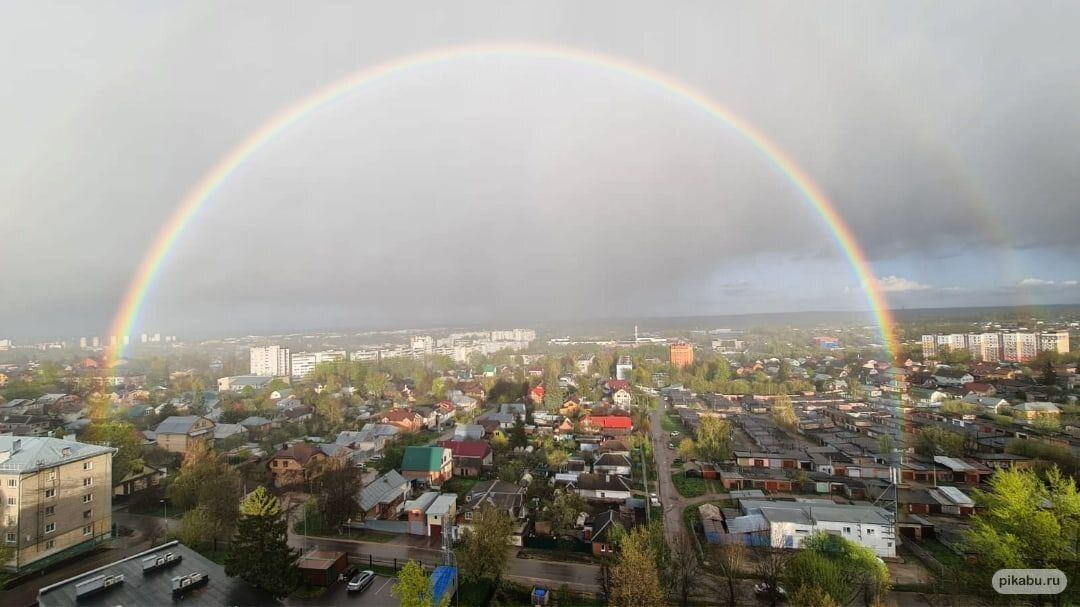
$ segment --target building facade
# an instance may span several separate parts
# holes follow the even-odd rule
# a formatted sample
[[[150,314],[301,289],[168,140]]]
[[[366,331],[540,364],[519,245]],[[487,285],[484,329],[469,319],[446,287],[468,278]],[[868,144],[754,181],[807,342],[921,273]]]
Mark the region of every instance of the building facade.
[[[2,529],[4,545],[16,549],[14,558],[0,567],[10,571],[32,570],[77,555],[111,536],[112,518],[111,504],[112,492],[111,460],[116,450],[108,447],[46,437],[0,436],[0,506],[3,510]]]
[[[951,334],[924,334],[921,339],[924,356],[930,358],[937,356],[943,351],[943,346],[953,351],[967,350],[975,360],[989,361],[1025,362],[1035,358],[1039,352],[1050,351],[1067,354],[1070,350],[1069,335],[1068,331],[1049,331],[1037,332],[1012,331],[1008,332],[959,333]]]
[[[669,354],[671,365],[679,368],[683,368],[692,364],[694,360],[694,351],[692,343],[678,342],[669,345]]]
[[[271,346],[257,346],[249,348],[250,360],[250,374],[258,376],[288,376],[291,372],[291,353],[289,349],[275,345]]]
[[[330,351],[297,353],[290,356],[290,375],[295,378],[302,378],[313,372],[316,366],[321,363],[340,361],[347,359],[347,354],[345,350],[336,351],[332,350]]]

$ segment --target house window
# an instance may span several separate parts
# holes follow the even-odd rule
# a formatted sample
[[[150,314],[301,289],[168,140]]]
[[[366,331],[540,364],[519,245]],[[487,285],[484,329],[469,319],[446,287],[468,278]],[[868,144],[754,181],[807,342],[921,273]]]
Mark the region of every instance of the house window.
[[[472,519],[472,512],[470,511],[466,512],[465,512],[464,516],[465,520],[471,521]]]
[[[45,498],[54,498],[56,494],[56,490],[54,489],[46,489],[45,494]]]
[[[49,506],[45,508],[45,515],[47,516],[51,516],[55,514],[55,506]]]
[[[55,532],[56,528],[56,523],[49,523],[45,525],[44,530],[45,533],[50,533]]]
[[[92,470],[93,466],[93,462],[91,461],[87,461],[83,463],[83,469],[86,470]]]
[[[91,502],[93,498],[93,494],[85,494],[82,499],[83,503],[87,503]]]
[[[8,479],[7,484],[8,487],[16,487],[17,485],[17,479]]]
[[[15,543],[16,541],[16,533],[15,533],[10,532],[6,534],[6,541],[9,543]]]
[[[851,528],[849,527],[843,527],[843,533],[848,534],[852,533],[851,532]]]
[[[54,540],[48,540],[45,545],[45,549],[48,550],[53,548],[54,546]]]
[[[84,536],[91,535],[93,532],[93,525],[87,525],[83,527],[83,534]]]
[[[868,529],[867,530],[867,534],[870,535],[874,535],[874,529],[870,528]]]
[[[88,519],[92,517],[92,509],[88,509],[83,512],[83,517],[84,519]]]
[[[93,482],[93,481],[92,477],[87,477],[83,479],[83,486],[92,486]]]
[[[8,497],[7,500],[7,505],[10,506],[14,506],[18,503],[17,502],[15,497]]]

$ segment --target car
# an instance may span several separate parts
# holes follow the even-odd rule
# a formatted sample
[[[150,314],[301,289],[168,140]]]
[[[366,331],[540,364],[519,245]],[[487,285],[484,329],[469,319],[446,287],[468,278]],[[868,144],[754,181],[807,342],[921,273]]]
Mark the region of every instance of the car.
[[[375,578],[375,573],[370,570],[364,570],[350,580],[347,586],[347,592],[361,592],[371,585]]]
[[[650,505],[654,507],[660,507],[661,505],[656,492],[650,494]]]
[[[350,580],[354,577],[360,573],[359,567],[351,566],[350,565],[344,573],[339,576],[339,581],[345,581]]]
[[[782,586],[778,585],[774,587],[764,582],[761,582],[754,585],[755,594],[766,597],[774,596],[780,599],[787,599],[787,592]]]
[[[667,446],[669,450],[674,450],[675,448],[675,447],[674,443],[669,442]]]
[[[680,432],[678,431],[672,431],[670,434],[671,437],[678,437],[680,436]]]

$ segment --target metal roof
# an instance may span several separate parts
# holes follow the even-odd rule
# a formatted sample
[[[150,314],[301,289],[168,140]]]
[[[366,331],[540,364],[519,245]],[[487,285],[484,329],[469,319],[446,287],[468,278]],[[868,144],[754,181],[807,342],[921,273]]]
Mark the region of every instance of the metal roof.
[[[934,462],[945,466],[953,471],[960,472],[974,470],[976,469],[974,467],[956,458],[945,456],[934,456]]]
[[[38,437],[5,435],[0,437],[0,471],[27,473],[37,470],[53,467],[57,465],[109,453],[115,453],[115,448],[48,437]]]

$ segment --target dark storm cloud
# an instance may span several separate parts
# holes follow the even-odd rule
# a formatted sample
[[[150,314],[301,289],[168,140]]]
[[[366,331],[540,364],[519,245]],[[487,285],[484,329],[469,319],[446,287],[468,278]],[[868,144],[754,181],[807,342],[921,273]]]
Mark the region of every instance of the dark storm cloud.
[[[795,158],[834,201],[875,263],[917,258],[903,273],[882,273],[895,295],[963,297],[949,276],[924,277],[921,266],[956,260],[956,281],[971,276],[971,252],[1002,246],[1075,254],[1077,172],[1080,156],[1080,87],[1075,78],[1080,50],[1070,30],[1080,9],[1005,3],[777,4],[684,4],[678,11],[623,2],[516,6],[494,3],[425,11],[376,4],[349,7],[113,4],[86,9],[24,5],[0,23],[0,62],[15,94],[0,97],[0,179],[5,228],[0,253],[5,263],[0,333],[62,333],[103,328],[138,260],[185,191],[233,145],[276,111],[347,72],[438,45],[493,40],[540,41],[592,49],[650,65],[696,86],[747,118]],[[536,60],[492,58],[402,74],[343,99],[282,135],[237,172],[186,231],[146,308],[145,320],[183,330],[534,319],[796,308],[805,305],[861,306],[856,292],[837,302],[826,294],[856,285],[822,223],[778,172],[734,132],[662,91],[595,69]]]

